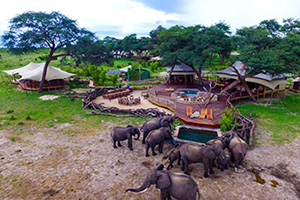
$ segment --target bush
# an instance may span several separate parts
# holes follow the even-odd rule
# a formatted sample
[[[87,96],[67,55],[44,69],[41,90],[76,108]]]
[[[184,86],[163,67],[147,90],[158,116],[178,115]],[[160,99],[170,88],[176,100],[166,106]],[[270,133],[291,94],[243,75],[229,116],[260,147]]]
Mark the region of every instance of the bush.
[[[114,86],[115,85],[116,85],[118,81],[119,75],[113,75],[111,79],[111,80]]]
[[[105,70],[101,67],[99,70],[98,67],[94,65],[90,65],[92,66],[89,66],[88,71],[89,73],[92,77],[94,84],[95,85],[104,85],[104,84],[107,79],[106,74],[106,70]]]
[[[232,105],[230,108],[226,108],[224,114],[222,114],[222,120],[219,121],[221,131],[223,132],[230,131],[234,125],[236,125],[235,119],[236,119],[237,112],[235,108]]]

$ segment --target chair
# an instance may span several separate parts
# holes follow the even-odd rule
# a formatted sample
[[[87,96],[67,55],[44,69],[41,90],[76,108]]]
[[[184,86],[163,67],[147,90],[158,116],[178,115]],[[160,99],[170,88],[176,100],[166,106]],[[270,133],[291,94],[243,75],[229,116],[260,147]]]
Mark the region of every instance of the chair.
[[[188,117],[192,115],[192,107],[188,106],[187,109],[187,115]]]
[[[205,118],[207,114],[207,109],[201,109],[201,113],[199,117],[201,119],[205,119]]]
[[[207,119],[211,119],[212,121],[213,118],[212,109],[207,109]]]

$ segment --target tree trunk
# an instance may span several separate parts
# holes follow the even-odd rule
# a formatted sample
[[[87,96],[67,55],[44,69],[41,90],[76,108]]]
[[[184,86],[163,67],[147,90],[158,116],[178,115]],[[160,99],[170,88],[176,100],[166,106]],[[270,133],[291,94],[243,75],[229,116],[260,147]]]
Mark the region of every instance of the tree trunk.
[[[43,92],[43,87],[47,73],[47,70],[50,62],[51,62],[53,54],[54,54],[55,50],[55,48],[51,48],[51,50],[48,57],[46,62],[44,66],[42,77],[39,89],[39,93]]]
[[[175,63],[171,68],[170,72],[169,73],[169,74],[166,85],[167,87],[170,82],[171,76],[171,75],[174,69],[175,65]]]
[[[251,98],[254,102],[258,102],[257,101],[252,93],[245,80],[247,77],[251,77],[253,75],[251,74],[250,73],[243,76],[241,76],[236,68],[233,67],[233,68],[237,74],[238,78],[238,79],[233,82],[225,88],[218,94],[221,95],[228,91],[228,90],[232,89],[237,85],[240,83],[242,83],[242,86],[243,84],[247,92]]]
[[[214,53],[211,53],[209,63],[210,67],[211,65]]]
[[[222,63],[219,63],[223,66],[225,62],[224,61],[224,56],[221,54],[219,54],[220,58],[220,62]]]

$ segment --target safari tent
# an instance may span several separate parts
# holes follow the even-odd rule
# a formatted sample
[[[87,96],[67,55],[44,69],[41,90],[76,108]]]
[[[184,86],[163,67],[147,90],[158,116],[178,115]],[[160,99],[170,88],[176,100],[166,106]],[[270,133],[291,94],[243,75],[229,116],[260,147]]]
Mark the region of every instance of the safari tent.
[[[280,90],[285,89],[285,86],[287,83],[286,79],[288,76],[284,74],[273,76],[270,74],[260,73],[250,77],[246,78],[246,82],[254,83],[265,86],[273,90],[278,89]],[[238,77],[236,73],[232,67],[230,67],[223,70],[215,72],[214,74],[215,74],[220,78],[234,79],[238,79]],[[236,61],[233,65],[239,72],[241,75],[245,75],[245,65],[240,61]]]
[[[3,71],[6,73],[13,76],[18,75],[22,77],[18,80],[19,85],[22,89],[31,90],[37,90],[39,89],[40,81],[41,81],[45,63],[32,63],[32,62],[27,65],[23,67],[16,69]],[[47,72],[44,85],[44,89],[51,89],[62,88],[64,85],[64,79],[70,78],[70,77],[75,75],[76,74],[69,73],[62,70],[58,68],[50,66],[48,66]]]
[[[293,79],[292,80],[293,84],[293,88],[290,89],[295,92],[300,93],[300,77],[297,78]]]
[[[168,73],[169,73],[170,78],[170,82],[172,83],[179,84],[183,84],[185,85],[190,84],[195,82],[195,77],[196,73],[195,72],[192,68],[187,65],[183,63],[182,63],[175,65],[172,72],[171,71],[172,67],[170,67],[166,68],[167,72]]]
[[[250,89],[252,89],[252,92],[257,94],[261,94],[265,97],[266,92],[267,93],[271,93],[273,95],[274,92],[284,91],[287,83],[289,83],[285,80],[287,79],[288,75],[284,74],[281,74],[273,76],[273,75],[266,73],[260,73],[250,77],[249,77],[245,79],[248,84],[249,82]],[[225,69],[220,71],[214,72],[214,74],[218,76],[218,78],[230,80],[234,80],[238,79],[238,77],[233,67],[229,67]],[[233,65],[238,71],[241,75],[245,75],[246,71],[246,69],[245,71],[246,65],[240,61],[236,61]]]
[[[135,69],[139,71],[139,73],[138,77],[130,77],[128,73],[128,70],[132,68],[132,65],[130,65],[126,67],[120,69],[122,78],[126,77],[128,81],[133,81],[142,80],[149,79],[150,77],[150,72],[147,70],[140,68]]]

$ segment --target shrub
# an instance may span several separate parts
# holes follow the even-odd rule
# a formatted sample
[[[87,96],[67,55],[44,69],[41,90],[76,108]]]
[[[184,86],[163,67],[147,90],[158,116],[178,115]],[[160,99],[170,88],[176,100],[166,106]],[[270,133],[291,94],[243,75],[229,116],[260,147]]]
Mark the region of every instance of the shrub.
[[[221,131],[223,132],[231,130],[234,125],[236,125],[235,118],[236,120],[237,111],[232,105],[230,108],[226,108],[224,114],[222,114],[222,120],[219,121]]]
[[[111,79],[111,80],[114,86],[115,85],[116,85],[118,81],[119,75],[113,75]]]
[[[12,115],[9,119],[13,121],[14,120],[16,120],[16,118]]]
[[[92,77],[93,81],[95,85],[99,85],[100,81],[100,70],[96,67],[98,66],[92,65],[88,67],[88,71],[89,73]]]
[[[9,114],[14,112],[14,110],[8,110],[7,109],[6,114]]]

